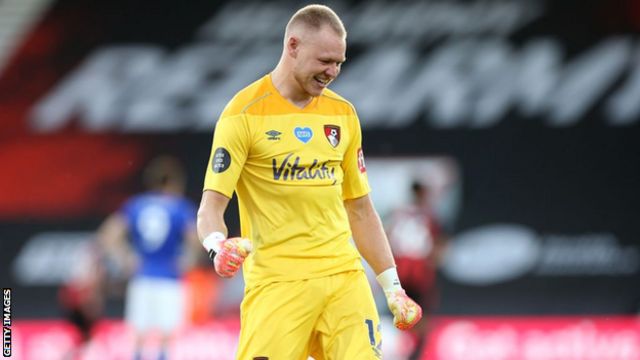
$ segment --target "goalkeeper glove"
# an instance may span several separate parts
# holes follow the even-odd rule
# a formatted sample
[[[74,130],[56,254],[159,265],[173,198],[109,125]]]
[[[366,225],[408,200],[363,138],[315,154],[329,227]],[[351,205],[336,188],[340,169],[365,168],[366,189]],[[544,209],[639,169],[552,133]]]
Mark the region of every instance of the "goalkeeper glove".
[[[228,278],[234,276],[236,272],[240,269],[245,259],[252,250],[252,245],[249,239],[236,237],[232,238],[226,238],[221,232],[213,232],[203,240],[203,244],[214,264],[215,271],[222,277]]]
[[[392,267],[377,275],[376,279],[383,289],[385,294],[388,306],[394,317],[394,326],[401,330],[406,330],[411,328],[422,318],[422,309],[418,304],[406,295],[405,290],[401,287],[396,268]]]

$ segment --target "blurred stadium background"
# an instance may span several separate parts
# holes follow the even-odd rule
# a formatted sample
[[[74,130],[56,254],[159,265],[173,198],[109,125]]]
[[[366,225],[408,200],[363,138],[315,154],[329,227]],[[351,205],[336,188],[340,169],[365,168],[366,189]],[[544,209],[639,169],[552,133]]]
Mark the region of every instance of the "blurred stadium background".
[[[358,109],[364,132],[364,148],[376,202],[382,216],[409,199],[409,183],[419,176],[437,189],[435,211],[450,240],[438,274],[439,302],[427,319],[430,330],[421,360],[640,359],[640,228],[637,224],[640,208],[640,1],[579,0],[351,1],[328,2],[343,18],[348,30],[348,60],[333,89],[350,99]],[[188,196],[198,202],[215,119],[226,102],[237,91],[274,67],[279,57],[283,27],[291,13],[305,3],[257,1],[7,0],[0,1],[0,175],[0,267],[2,287],[12,289],[12,357],[19,359],[59,359],[78,342],[78,333],[63,318],[59,297],[60,287],[92,269],[85,257],[94,231],[105,216],[140,189],[141,168],[155,154],[172,154],[185,161],[189,174]],[[210,300],[179,334],[170,349],[174,359],[232,359],[238,330],[237,309],[243,285],[237,281],[222,282],[206,271],[200,297]],[[122,295],[116,284],[107,298],[86,359],[125,359],[131,356],[130,334],[122,321]],[[412,340],[387,325],[384,330],[386,359],[407,359]],[[238,229],[233,206],[228,219],[232,233]]]

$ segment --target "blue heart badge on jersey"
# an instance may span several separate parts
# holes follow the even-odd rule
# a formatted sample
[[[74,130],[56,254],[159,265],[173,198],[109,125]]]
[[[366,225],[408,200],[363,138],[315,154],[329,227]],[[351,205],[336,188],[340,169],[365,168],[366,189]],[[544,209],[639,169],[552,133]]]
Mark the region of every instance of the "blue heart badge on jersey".
[[[297,126],[294,130],[294,135],[295,135],[297,139],[306,144],[312,137],[313,136],[313,132],[310,128],[306,127],[302,128]]]

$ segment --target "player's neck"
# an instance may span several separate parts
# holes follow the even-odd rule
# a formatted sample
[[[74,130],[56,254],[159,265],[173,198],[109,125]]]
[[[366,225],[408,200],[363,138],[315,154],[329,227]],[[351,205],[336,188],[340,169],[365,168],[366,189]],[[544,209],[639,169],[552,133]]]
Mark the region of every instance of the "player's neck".
[[[313,97],[304,91],[299,85],[293,76],[293,72],[285,70],[283,64],[279,64],[271,73],[271,80],[273,85],[280,95],[295,106],[302,109],[312,101]]]
[[[155,192],[167,195],[181,196],[184,192],[184,188],[182,186],[175,184],[176,185],[171,184],[167,184],[163,186],[160,186],[154,189]]]

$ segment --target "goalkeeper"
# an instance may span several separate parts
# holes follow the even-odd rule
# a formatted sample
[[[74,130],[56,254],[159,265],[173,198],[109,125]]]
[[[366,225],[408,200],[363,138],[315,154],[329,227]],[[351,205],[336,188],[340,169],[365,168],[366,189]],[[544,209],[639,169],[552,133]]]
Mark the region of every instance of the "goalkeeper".
[[[231,277],[242,267],[245,283],[245,293],[241,308],[241,329],[237,355],[239,360],[306,360],[309,355],[317,359],[382,359],[379,319],[371,291],[362,267],[360,254],[371,265],[385,294],[397,328],[408,329],[415,325],[422,315],[421,308],[406,295],[399,282],[392,254],[378,215],[368,195],[370,191],[361,145],[362,141],[359,120],[352,105],[327,87],[338,75],[346,54],[346,32],[340,19],[329,7],[310,4],[296,12],[286,26],[282,56],[273,71],[242,90],[227,104],[217,123],[198,216],[198,233],[220,276]],[[234,190],[238,197],[242,238],[229,238],[223,216]],[[352,236],[357,249],[348,241]]]

